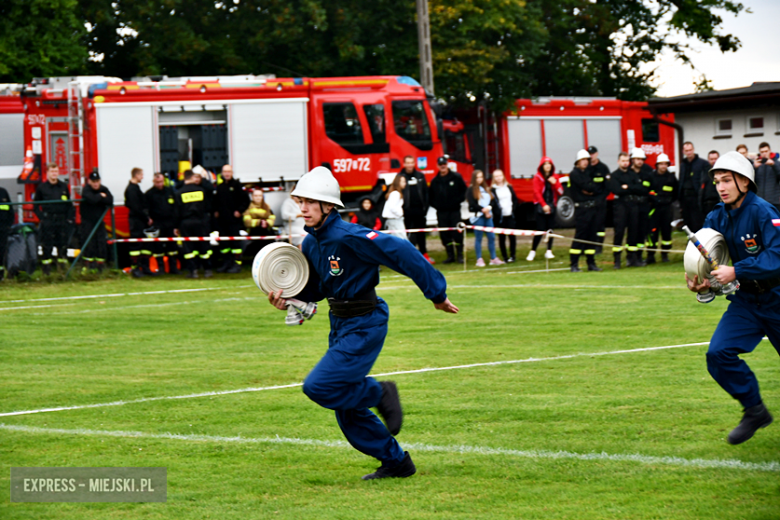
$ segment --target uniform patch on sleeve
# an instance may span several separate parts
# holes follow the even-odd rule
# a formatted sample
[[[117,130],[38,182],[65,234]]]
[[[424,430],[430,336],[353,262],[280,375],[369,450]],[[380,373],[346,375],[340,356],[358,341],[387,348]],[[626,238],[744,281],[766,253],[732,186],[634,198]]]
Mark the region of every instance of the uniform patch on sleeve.
[[[780,227],[780,219],[773,219],[772,222],[774,226],[779,227]]]
[[[376,232],[372,231],[366,235],[367,238],[371,240],[374,240],[378,235]],[[780,226],[780,223],[778,224],[774,224]],[[780,222],[780,221],[779,219],[778,222]]]

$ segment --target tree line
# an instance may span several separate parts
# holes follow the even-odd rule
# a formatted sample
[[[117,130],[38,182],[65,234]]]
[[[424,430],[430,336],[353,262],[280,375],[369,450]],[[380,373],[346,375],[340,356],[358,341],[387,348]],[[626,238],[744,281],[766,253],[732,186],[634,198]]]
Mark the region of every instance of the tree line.
[[[0,82],[28,82],[33,77],[94,74],[126,78],[153,75],[214,75],[271,73],[281,76],[419,75],[415,0],[68,0],[3,0],[0,4]],[[735,35],[722,33],[722,16],[750,12],[739,2],[723,0],[429,0],[436,95],[456,106],[487,99],[498,109],[521,97],[551,95],[612,96],[628,100],[644,100],[653,94],[653,71],[640,70],[640,65],[652,62],[661,51],[670,52],[689,63],[689,49],[678,42],[682,34],[719,47],[722,52],[736,51],[741,43]]]

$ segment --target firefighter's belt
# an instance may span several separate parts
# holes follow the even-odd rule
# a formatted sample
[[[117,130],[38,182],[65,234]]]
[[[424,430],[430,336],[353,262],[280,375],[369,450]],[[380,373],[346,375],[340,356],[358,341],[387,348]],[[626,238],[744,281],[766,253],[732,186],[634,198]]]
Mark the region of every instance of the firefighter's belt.
[[[372,290],[359,296],[359,298],[346,300],[341,300],[333,298],[328,298],[328,303],[332,314],[338,317],[347,318],[362,316],[373,312],[377,304],[377,298],[375,290]]]
[[[776,278],[761,280],[739,280],[740,285],[739,290],[748,294],[759,295],[770,291],[776,287],[780,286],[780,277]]]
[[[594,208],[597,206],[598,202],[594,200],[588,200],[590,201],[578,202],[574,204],[576,208],[584,208],[582,209]]]

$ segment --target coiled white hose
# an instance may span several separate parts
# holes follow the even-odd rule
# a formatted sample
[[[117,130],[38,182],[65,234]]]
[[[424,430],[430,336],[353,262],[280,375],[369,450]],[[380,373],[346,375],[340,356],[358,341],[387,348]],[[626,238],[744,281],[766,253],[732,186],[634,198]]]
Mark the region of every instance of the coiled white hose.
[[[309,267],[307,259],[298,248],[288,243],[278,242],[266,246],[260,250],[253,261],[252,270],[252,276],[258,288],[265,294],[282,290],[282,297],[287,298],[294,297],[302,291],[308,282],[309,274]]]
[[[704,248],[709,252],[711,258],[722,266],[728,265],[730,257],[726,241],[722,234],[710,228],[703,228],[695,233],[696,237]],[[693,242],[689,241],[684,256],[684,268],[689,278],[693,280],[694,276],[698,276],[700,284],[704,279],[714,280],[710,273],[713,268],[694,244]]]

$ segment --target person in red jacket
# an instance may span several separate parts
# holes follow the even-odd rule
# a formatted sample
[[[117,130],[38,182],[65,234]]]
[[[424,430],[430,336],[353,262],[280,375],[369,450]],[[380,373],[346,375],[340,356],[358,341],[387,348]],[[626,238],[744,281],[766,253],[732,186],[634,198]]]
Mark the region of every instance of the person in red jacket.
[[[534,198],[534,211],[537,231],[547,231],[553,229],[557,201],[564,191],[559,174],[554,174],[554,164],[551,158],[544,156],[540,162],[532,182]],[[536,254],[536,249],[541,241],[543,235],[535,235],[533,241],[532,248],[527,257],[526,261],[533,261]],[[554,258],[552,251],[552,238],[548,242],[545,258],[550,259]]]

